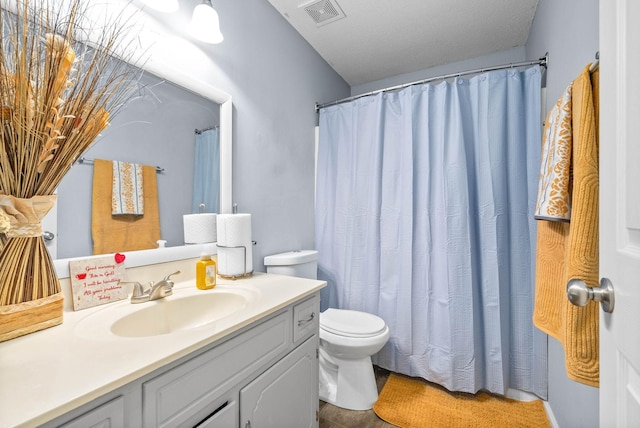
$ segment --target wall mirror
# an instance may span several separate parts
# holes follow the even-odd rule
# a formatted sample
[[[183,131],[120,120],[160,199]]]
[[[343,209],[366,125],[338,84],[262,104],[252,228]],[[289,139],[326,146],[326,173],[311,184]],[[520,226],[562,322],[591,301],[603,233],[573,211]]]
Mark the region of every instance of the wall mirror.
[[[220,142],[220,152],[217,167],[220,172],[220,213],[231,212],[232,99],[230,95],[189,73],[157,60],[152,57],[141,67],[145,74],[140,83],[140,92],[120,111],[104,134],[84,156],[90,159],[96,158],[133,162],[162,167],[165,171],[158,174],[158,186],[162,239],[167,240],[168,248],[131,252],[127,253],[128,267],[193,257],[197,257],[203,249],[200,245],[183,245],[182,215],[191,213],[191,185],[183,186],[178,183],[193,183],[193,147],[181,151],[180,146],[194,143],[194,130],[218,125]],[[87,257],[92,254],[91,227],[91,195],[93,171],[90,164],[75,164],[58,188],[59,202],[57,213],[57,253],[59,257],[54,263],[59,277],[68,276],[68,258]],[[169,111],[176,111],[171,115],[176,121],[170,121],[160,115],[155,122],[154,113],[146,112],[140,117],[133,116],[141,109],[152,109],[160,104],[165,108],[169,104]],[[154,161],[156,152],[162,152],[165,160]],[[123,135],[130,130],[134,130],[123,145]],[[163,142],[158,135],[169,136]],[[161,127],[165,127],[164,131],[157,132]]]

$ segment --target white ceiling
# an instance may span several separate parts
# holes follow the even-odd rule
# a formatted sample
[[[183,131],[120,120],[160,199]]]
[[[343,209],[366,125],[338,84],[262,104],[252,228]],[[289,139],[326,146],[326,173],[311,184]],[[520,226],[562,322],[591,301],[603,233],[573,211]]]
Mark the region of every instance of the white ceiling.
[[[340,74],[349,85],[354,86],[398,75],[520,46],[526,43],[538,0],[268,0],[330,65]],[[339,16],[317,24],[305,9],[310,6],[321,19],[333,16],[332,5]]]

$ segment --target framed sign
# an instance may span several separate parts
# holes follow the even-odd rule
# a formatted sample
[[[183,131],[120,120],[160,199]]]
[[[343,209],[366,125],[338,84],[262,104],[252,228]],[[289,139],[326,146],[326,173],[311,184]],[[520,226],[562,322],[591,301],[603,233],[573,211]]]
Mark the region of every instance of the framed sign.
[[[73,307],[75,311],[120,300],[126,299],[128,295],[127,289],[119,283],[124,277],[125,272],[124,263],[125,255],[118,253],[113,255],[95,258],[74,260],[69,262],[70,275],[73,297]]]

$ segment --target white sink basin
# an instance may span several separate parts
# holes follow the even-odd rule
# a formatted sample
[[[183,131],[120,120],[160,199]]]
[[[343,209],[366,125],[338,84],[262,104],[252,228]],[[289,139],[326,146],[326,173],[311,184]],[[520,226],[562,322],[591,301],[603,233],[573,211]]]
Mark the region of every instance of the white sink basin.
[[[174,289],[174,294],[165,298],[138,304],[131,304],[128,300],[106,305],[79,321],[75,328],[75,332],[78,336],[89,339],[107,339],[115,337],[130,338],[141,338],[172,334],[203,328],[213,332],[217,321],[241,312],[256,299],[257,293],[244,287],[217,287],[213,290],[201,291],[194,288]]]
[[[174,299],[166,298],[140,304],[140,309],[115,321],[111,326],[111,332],[117,336],[124,337],[143,337],[167,334],[177,331],[200,327],[230,315],[245,308],[247,304],[247,298],[237,293],[222,292],[200,295],[195,295],[180,297]]]

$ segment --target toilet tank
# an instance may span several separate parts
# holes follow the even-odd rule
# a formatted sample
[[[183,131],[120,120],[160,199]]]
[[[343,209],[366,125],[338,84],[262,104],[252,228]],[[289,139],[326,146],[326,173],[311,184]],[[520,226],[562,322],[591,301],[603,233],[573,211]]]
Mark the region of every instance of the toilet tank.
[[[317,256],[318,252],[315,250],[296,250],[268,256],[264,257],[264,263],[266,267],[267,273],[306,278],[313,279],[317,279]]]

